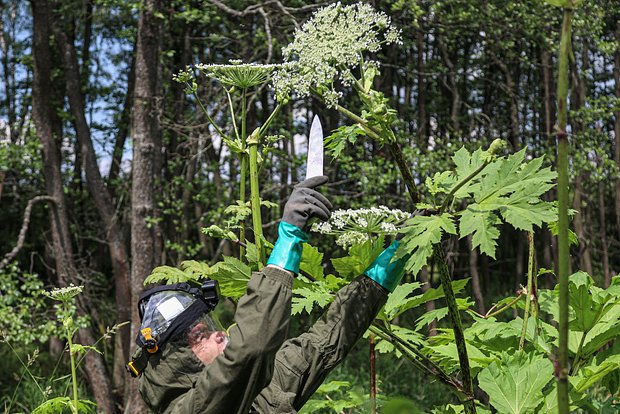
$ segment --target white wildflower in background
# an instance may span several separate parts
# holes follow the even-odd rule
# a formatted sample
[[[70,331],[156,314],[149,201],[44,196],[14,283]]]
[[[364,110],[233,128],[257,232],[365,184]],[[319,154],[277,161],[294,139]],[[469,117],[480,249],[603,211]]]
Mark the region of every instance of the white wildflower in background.
[[[341,209],[334,211],[328,221],[320,223],[316,223],[312,226],[311,231],[323,234],[337,236],[336,243],[341,246],[347,249],[353,245],[362,243],[369,239],[372,235],[395,235],[404,224],[406,220],[410,217],[409,213],[396,209],[390,209],[384,205],[376,207],[357,209]]]
[[[57,301],[66,302],[79,294],[83,291],[83,286],[75,286],[74,284],[70,284],[69,286],[61,288],[55,288],[48,291],[44,292],[45,295],[52,299]]]
[[[334,81],[339,78],[345,86],[351,84],[355,79],[351,71],[364,62],[364,54],[377,52],[384,44],[400,43],[400,31],[392,26],[390,18],[384,13],[377,11],[367,4],[359,3],[347,6],[337,3],[318,10],[295,34],[293,42],[283,49],[284,61],[292,64],[278,70],[273,77],[273,84],[278,101],[287,101],[294,92],[301,97],[308,96],[314,88],[322,94],[328,107],[335,106],[342,94],[334,90]],[[378,62],[369,63],[376,67]]]

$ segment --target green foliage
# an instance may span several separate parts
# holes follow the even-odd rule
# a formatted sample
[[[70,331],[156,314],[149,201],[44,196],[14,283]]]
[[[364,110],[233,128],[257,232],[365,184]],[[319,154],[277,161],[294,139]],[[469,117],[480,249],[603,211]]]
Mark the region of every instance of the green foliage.
[[[443,193],[449,194],[442,206],[447,206],[447,202],[468,201],[466,208],[453,214],[445,212],[438,216],[424,217],[413,217],[407,223],[408,227],[404,231],[406,235],[397,256],[402,257],[409,252],[413,254],[407,264],[407,269],[415,274],[425,265],[432,252],[432,245],[439,242],[444,232],[450,234],[458,234],[453,222],[460,215],[458,235],[462,238],[471,234],[473,247],[479,247],[482,252],[494,259],[500,232],[501,218],[517,230],[532,231],[533,227],[556,221],[556,211],[553,204],[542,200],[541,196],[554,186],[553,181],[557,175],[548,167],[543,167],[543,157],[535,158],[529,162],[525,161],[525,149],[518,152],[491,162],[488,153],[479,149],[471,153],[463,147],[453,155],[456,170],[437,173],[426,181],[426,186],[433,196]]]
[[[303,311],[310,313],[315,305],[322,308],[328,304],[333,300],[333,294],[324,281],[317,281],[312,288],[304,287],[294,289],[294,293],[295,295],[292,300],[292,314],[295,315],[300,313]]]
[[[349,251],[349,255],[341,258],[333,258],[331,261],[334,268],[339,275],[346,280],[351,280],[355,277],[363,273],[383,250],[383,245],[384,241],[383,237],[379,237],[375,240],[370,239],[360,244],[352,246]]]
[[[480,372],[479,377],[480,388],[490,396],[490,404],[501,413],[523,414],[536,412],[536,408],[542,403],[544,398],[542,390],[553,378],[553,366],[550,360],[540,355],[518,351],[513,355],[506,353],[502,354],[499,360],[492,363]]]
[[[57,397],[48,400],[44,403],[38,406],[31,414],[52,414],[68,412],[71,413],[85,413],[87,414],[96,412],[96,404],[87,400],[77,400],[77,408],[74,408],[72,400],[68,397]]]
[[[332,413],[340,413],[348,409],[352,409],[360,406],[368,401],[368,397],[362,394],[356,390],[351,388],[351,383],[344,381],[332,381],[321,385],[316,392],[315,397],[309,400],[298,413],[303,414],[309,414],[321,410],[325,410]]]
[[[407,221],[407,226],[402,230],[405,234],[395,258],[401,258],[411,253],[411,257],[407,261],[405,268],[409,272],[416,274],[426,265],[433,252],[433,245],[440,242],[444,233],[453,234],[457,233],[452,217],[448,212],[440,215],[426,216],[415,216]]]
[[[332,134],[325,138],[325,149],[331,151],[332,156],[336,159],[340,157],[347,144],[355,144],[359,136],[365,135],[365,134],[358,124],[349,126],[345,125],[338,128],[333,131]]]
[[[155,268],[151,274],[145,280],[144,284],[157,283],[162,283],[171,284],[183,282],[190,280],[197,281],[207,279],[218,280],[221,294],[234,300],[239,299],[245,292],[247,283],[251,276],[252,269],[240,260],[234,257],[229,256],[225,256],[223,261],[219,262],[212,266],[202,262],[192,261],[184,261],[180,264],[180,268],[176,268],[168,266],[162,266]]]
[[[0,312],[3,316],[0,320],[0,330],[4,340],[8,340],[15,344],[30,344],[34,342],[44,343],[54,331],[56,327],[55,323],[50,319],[49,309],[46,303],[42,298],[44,294],[43,283],[37,275],[28,273],[20,270],[15,263],[11,263],[4,269],[0,271]]]

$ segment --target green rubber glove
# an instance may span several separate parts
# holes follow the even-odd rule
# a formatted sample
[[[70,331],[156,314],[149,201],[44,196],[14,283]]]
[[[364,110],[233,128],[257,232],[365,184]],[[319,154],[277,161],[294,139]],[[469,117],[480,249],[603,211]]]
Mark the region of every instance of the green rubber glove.
[[[314,189],[316,187],[327,182],[327,176],[320,176],[310,178],[296,185],[285,206],[282,218],[278,230],[278,237],[268,261],[267,265],[274,265],[298,274],[302,251],[302,246],[309,238],[305,231],[310,219],[314,217],[324,220],[329,219],[333,206],[323,195]]]
[[[400,240],[395,240],[391,245],[386,248],[364,272],[364,274],[390,292],[393,292],[400,282],[404,274],[404,269],[408,256],[392,261],[392,259],[400,244]]]

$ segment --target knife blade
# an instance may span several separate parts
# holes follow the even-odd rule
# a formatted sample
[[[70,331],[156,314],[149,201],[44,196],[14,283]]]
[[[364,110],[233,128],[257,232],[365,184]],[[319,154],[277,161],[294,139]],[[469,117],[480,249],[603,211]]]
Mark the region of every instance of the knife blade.
[[[324,156],[323,133],[322,126],[318,115],[315,114],[310,131],[309,138],[307,162],[307,166],[306,179],[317,176],[323,176],[323,160]]]

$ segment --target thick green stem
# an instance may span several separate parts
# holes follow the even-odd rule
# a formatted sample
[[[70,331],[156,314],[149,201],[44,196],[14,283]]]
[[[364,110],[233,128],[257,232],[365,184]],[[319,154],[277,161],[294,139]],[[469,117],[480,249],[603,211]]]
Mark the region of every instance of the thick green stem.
[[[246,140],[247,140],[246,134],[247,122],[246,117],[247,113],[246,102],[246,91],[244,88],[242,95],[242,104],[241,127],[241,143],[240,166],[239,200],[242,205],[245,204],[246,198],[246,177],[248,172],[246,148],[247,148]],[[241,243],[245,243],[245,225],[242,221],[240,231],[239,240]],[[245,248],[240,246],[240,259],[243,260],[245,253]]]
[[[390,331],[389,328],[378,325],[371,325],[369,330],[384,340],[388,341],[400,351],[405,357],[408,360],[419,369],[438,378],[443,383],[450,387],[461,400],[464,394],[462,384],[456,379],[451,377],[413,345],[403,340],[395,334]]]
[[[529,232],[528,235],[529,252],[528,267],[528,277],[526,289],[526,298],[525,311],[523,319],[523,323],[519,345],[519,349],[523,349],[525,341],[527,330],[528,320],[530,313],[530,308],[532,305],[532,298],[535,293],[533,282],[534,266],[534,239],[533,232]]]
[[[389,149],[397,164],[399,168],[404,181],[407,187],[411,200],[414,205],[420,201],[420,197],[413,177],[412,172],[409,166],[406,162],[400,146],[397,142],[390,142],[388,145]]]
[[[258,165],[258,158],[259,130],[257,128],[248,139],[249,153],[250,186],[251,196],[251,204],[254,239],[258,252],[259,264],[259,268],[262,268],[264,261],[263,235],[262,230],[261,203],[259,188]]]
[[[473,389],[473,384],[467,351],[460,314],[451,282],[452,282],[449,271],[443,251],[440,244],[433,245],[433,253],[435,261],[438,266],[442,285],[453,329],[461,371],[464,393],[468,396],[467,400],[463,402],[464,408],[466,414],[472,414],[476,413]]]
[[[569,197],[568,193],[569,179],[568,159],[569,145],[566,129],[567,125],[567,109],[569,58],[571,47],[571,30],[573,10],[565,8],[564,13],[560,44],[557,94],[558,98],[557,150],[558,192],[559,219],[558,226],[558,254],[559,292],[559,349],[556,373],[558,382],[558,406],[559,414],[569,414],[568,349],[569,317],[569,292],[568,287],[569,265],[569,245],[568,232],[569,224],[568,217]]]
[[[73,403],[71,407],[72,412],[77,413],[78,405],[78,397],[77,378],[76,369],[75,358],[72,345],[72,335],[70,326],[66,326],[66,332],[68,343],[70,359],[71,371],[72,384],[73,392]]]

